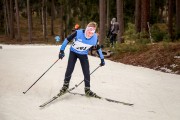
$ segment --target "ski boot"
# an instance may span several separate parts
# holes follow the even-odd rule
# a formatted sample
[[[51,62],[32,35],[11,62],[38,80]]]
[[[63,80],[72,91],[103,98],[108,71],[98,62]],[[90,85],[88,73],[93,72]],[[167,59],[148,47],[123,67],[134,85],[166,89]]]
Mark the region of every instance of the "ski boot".
[[[88,97],[100,97],[95,94],[97,93],[92,92],[89,87],[85,87],[85,95]]]
[[[63,86],[60,91],[60,93],[56,96],[60,96],[64,94],[68,91],[69,85],[69,83],[68,82],[64,82]]]

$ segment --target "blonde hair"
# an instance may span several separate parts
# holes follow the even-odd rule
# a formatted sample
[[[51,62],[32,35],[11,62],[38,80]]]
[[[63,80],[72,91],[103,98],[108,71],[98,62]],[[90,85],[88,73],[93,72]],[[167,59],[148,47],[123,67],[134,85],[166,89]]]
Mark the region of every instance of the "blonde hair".
[[[93,27],[97,28],[98,26],[96,22],[91,22],[89,23],[88,23],[87,27]]]

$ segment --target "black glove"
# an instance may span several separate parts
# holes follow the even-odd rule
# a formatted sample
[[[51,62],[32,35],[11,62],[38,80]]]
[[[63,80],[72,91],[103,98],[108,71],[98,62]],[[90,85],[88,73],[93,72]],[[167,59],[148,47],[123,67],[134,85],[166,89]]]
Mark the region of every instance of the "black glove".
[[[64,51],[62,49],[59,53],[59,59],[63,59],[63,58],[65,55]]]
[[[101,59],[101,61],[100,66],[104,66],[105,64],[105,63],[104,59]]]

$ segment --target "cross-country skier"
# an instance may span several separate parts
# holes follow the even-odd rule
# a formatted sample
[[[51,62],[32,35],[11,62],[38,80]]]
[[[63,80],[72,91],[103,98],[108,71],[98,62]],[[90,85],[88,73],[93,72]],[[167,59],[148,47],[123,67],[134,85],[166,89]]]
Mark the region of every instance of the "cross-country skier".
[[[80,25],[79,24],[75,24],[74,28],[72,29],[73,33],[74,31],[80,29]]]
[[[77,58],[80,60],[81,65],[84,77],[85,87],[85,94],[88,96],[92,96],[90,97],[96,96],[96,94],[90,90],[90,74],[88,56],[88,51],[94,46],[98,47],[97,48],[97,52],[99,53],[100,60],[101,58],[100,66],[104,66],[105,64],[104,57],[102,53],[102,51],[100,47],[97,43],[98,43],[98,38],[96,33],[95,33],[97,26],[96,22],[90,22],[87,26],[85,30],[81,29],[74,32],[66,38],[65,39],[60,49],[59,55],[59,59],[62,59],[65,55],[64,51],[67,45],[70,41],[74,39],[74,41],[71,46],[70,49],[70,53],[68,61],[68,63],[65,75],[63,87],[61,89],[59,95],[63,94],[68,91],[70,79],[74,69]]]

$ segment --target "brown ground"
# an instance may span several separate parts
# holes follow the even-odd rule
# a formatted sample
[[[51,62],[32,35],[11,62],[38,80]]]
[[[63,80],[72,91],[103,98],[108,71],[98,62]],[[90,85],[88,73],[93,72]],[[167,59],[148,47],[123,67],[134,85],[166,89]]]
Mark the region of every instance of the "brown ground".
[[[120,55],[114,55],[111,57],[107,59],[109,59],[113,61],[119,62],[123,63],[137,66],[141,66],[153,69],[158,70],[165,72],[168,72],[167,69],[169,69],[171,73],[180,74],[180,43],[172,43],[164,45],[160,43],[158,44],[149,45],[147,50],[135,53],[124,53]],[[166,71],[165,69],[162,68],[166,68]]]

